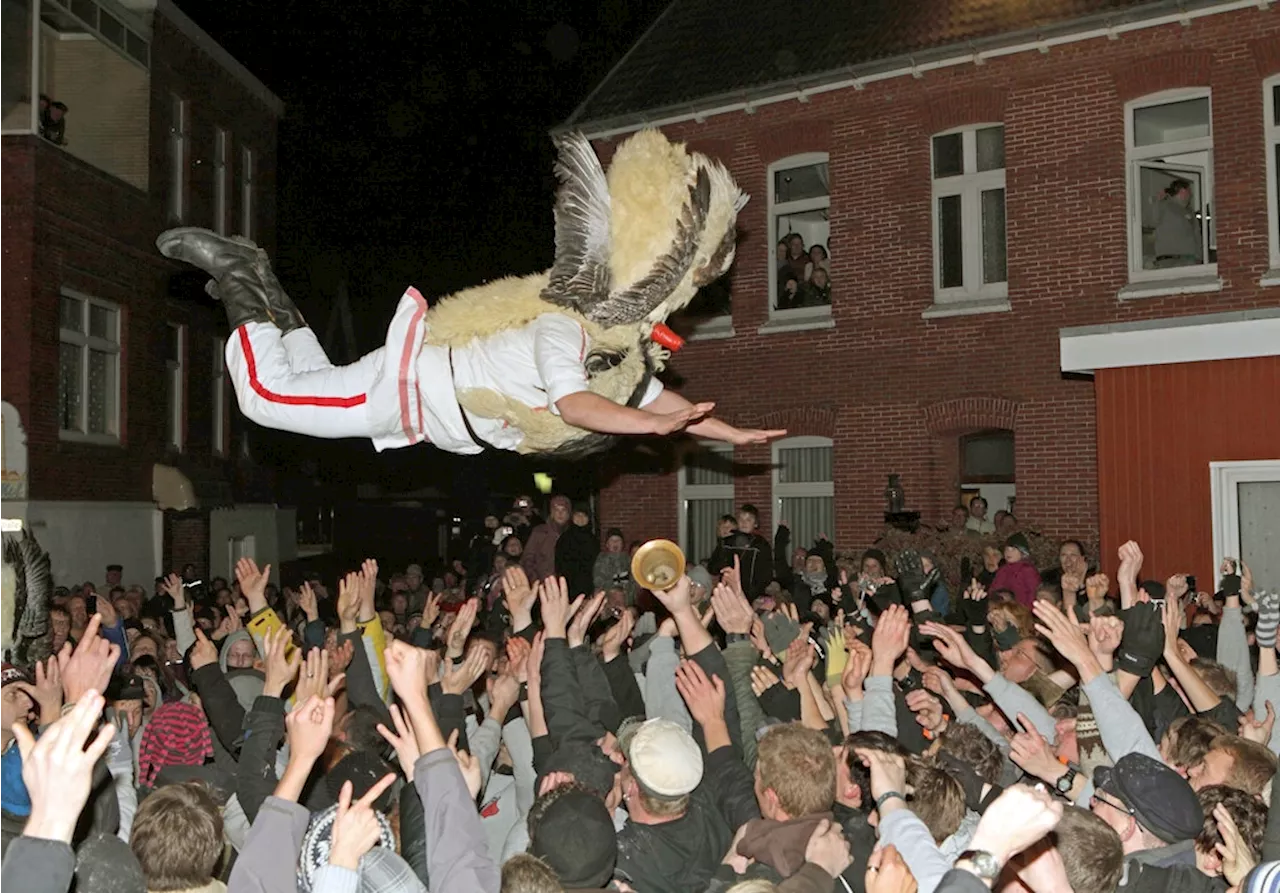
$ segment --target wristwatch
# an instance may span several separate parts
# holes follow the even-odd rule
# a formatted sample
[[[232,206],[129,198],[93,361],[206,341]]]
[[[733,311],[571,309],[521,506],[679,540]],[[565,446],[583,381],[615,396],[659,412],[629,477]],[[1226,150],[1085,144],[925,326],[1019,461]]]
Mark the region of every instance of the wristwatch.
[[[969,871],[981,879],[993,883],[1001,873],[1002,866],[998,859],[989,852],[981,850],[967,850],[960,855],[955,864],[957,868]]]
[[[1068,766],[1066,773],[1056,780],[1055,785],[1057,792],[1065,796],[1070,792],[1078,773],[1076,769]]]

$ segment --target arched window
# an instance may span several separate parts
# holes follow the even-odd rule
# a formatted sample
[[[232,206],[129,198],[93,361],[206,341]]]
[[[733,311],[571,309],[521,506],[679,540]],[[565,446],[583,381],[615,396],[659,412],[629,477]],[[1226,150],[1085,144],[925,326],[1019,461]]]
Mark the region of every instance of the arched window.
[[[805,317],[830,315],[832,288],[830,273],[830,188],[828,155],[824,153],[809,153],[790,157],[773,163],[769,168],[770,272],[770,318],[780,320],[798,320]],[[783,243],[789,246],[794,242],[800,251],[797,257],[783,256]]]
[[[833,441],[828,437],[798,436],[777,441],[772,446],[773,476],[774,527],[782,520],[790,522],[793,546],[809,547],[820,533],[834,539]]]

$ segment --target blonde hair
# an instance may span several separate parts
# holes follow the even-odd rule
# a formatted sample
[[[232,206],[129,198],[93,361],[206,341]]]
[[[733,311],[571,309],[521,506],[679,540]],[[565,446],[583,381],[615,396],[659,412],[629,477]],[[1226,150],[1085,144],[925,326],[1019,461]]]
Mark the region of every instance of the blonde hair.
[[[774,791],[780,807],[793,819],[831,810],[836,790],[836,769],[831,745],[822,733],[795,723],[771,727],[758,744],[756,767],[762,787]]]
[[[555,872],[543,861],[528,853],[521,853],[514,856],[501,866],[501,893],[562,893],[563,889]]]

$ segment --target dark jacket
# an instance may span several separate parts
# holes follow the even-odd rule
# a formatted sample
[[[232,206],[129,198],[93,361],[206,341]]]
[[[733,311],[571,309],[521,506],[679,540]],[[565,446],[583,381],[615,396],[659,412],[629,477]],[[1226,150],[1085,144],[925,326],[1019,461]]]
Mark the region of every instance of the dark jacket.
[[[720,540],[706,567],[713,577],[718,577],[724,568],[733,566],[735,556],[739,558],[743,589],[749,600],[763,595],[765,589],[774,578],[771,546],[767,540],[758,533],[749,534],[736,530]]]
[[[66,842],[20,836],[13,840],[4,856],[3,866],[0,870],[0,884],[5,890],[20,891],[24,893],[68,893],[73,878],[75,866],[75,854]]]
[[[555,573],[566,578],[571,599],[582,593],[590,597],[595,590],[593,576],[595,560],[600,551],[598,537],[587,527],[570,525],[560,536],[555,545]]]

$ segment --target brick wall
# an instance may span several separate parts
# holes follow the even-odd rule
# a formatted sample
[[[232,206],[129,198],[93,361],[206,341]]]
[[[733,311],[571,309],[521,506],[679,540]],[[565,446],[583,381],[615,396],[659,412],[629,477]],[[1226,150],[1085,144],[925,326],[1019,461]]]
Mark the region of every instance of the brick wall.
[[[3,141],[3,373],[2,394],[19,409],[30,440],[30,497],[34,500],[95,500],[150,501],[152,466],[158,461],[199,466],[231,477],[231,463],[212,455],[211,375],[215,338],[226,330],[223,312],[195,289],[197,297],[169,295],[171,274],[184,269],[158,255],[154,238],[168,226],[170,90],[190,99],[189,224],[212,226],[214,210],[213,148],[216,126],[232,131],[232,157],[237,163],[240,144],[253,146],[255,160],[256,239],[269,250],[274,250],[276,121],[273,112],[165,19],[156,17],[149,88],[148,189],[137,188],[33,136],[6,136]],[[118,304],[122,312],[121,444],[106,447],[60,440],[57,415],[59,289],[66,287]],[[183,456],[173,456],[167,447],[165,346],[170,322],[188,326],[185,370],[187,429]],[[232,183],[230,214],[239,220],[239,193]]]
[[[188,563],[195,565],[198,579],[204,579],[209,567],[209,517],[207,512],[195,511],[180,513],[166,510],[164,519],[163,568],[179,572]]]
[[[1276,304],[1280,291],[1257,286],[1268,264],[1261,79],[1280,71],[1280,14],[1252,8],[1169,26],[1034,52],[824,94],[664,128],[671,135],[718,154],[753,198],[741,214],[733,299],[734,339],[690,342],[671,362],[681,392],[693,399],[717,400],[717,414],[742,425],[784,422],[791,433],[834,437],[837,539],[850,547],[865,544],[879,529],[887,473],[900,473],[910,507],[930,521],[943,517],[958,495],[958,436],[989,426],[1014,430],[1019,516],[1050,534],[1093,534],[1099,519],[1093,382],[1065,377],[1059,371],[1058,332],[1062,327],[1224,311]],[[1221,292],[1121,302],[1116,293],[1127,281],[1124,102],[1140,95],[1186,86],[1211,87]],[[920,314],[933,303],[929,152],[931,134],[948,128],[997,121],[1005,125],[1009,312],[926,320]],[[792,154],[829,152],[834,330],[763,334],[774,243],[768,228],[767,166]],[[677,475],[634,453],[610,460],[601,497],[602,523],[622,525],[630,538],[674,534],[677,520]],[[770,450],[768,446],[737,449],[736,462],[754,467],[736,480],[736,499],[757,504],[772,524]]]

